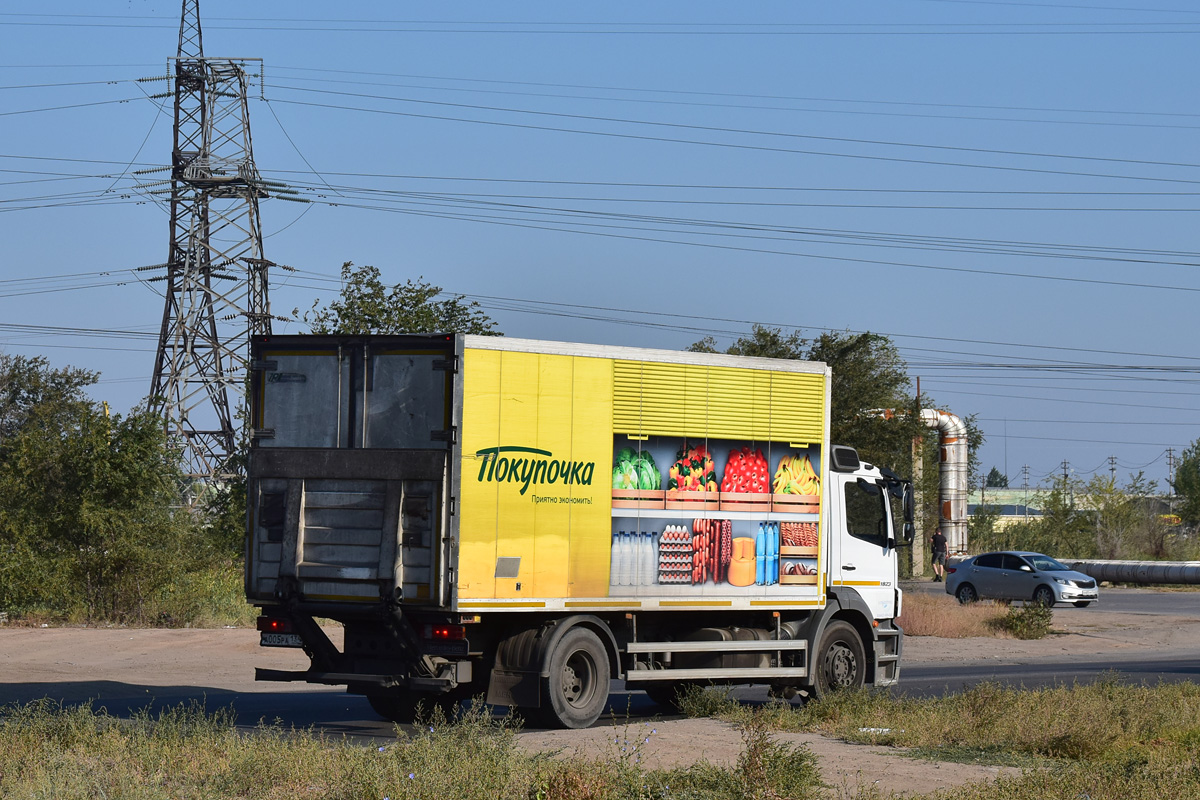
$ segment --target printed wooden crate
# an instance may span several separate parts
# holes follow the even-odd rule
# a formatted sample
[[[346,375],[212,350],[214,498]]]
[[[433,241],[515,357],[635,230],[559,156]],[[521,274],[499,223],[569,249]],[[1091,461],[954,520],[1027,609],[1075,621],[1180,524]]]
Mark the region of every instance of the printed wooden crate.
[[[767,493],[727,492],[719,492],[720,511],[770,512],[771,508],[771,495]]]
[[[711,491],[689,491],[667,490],[665,498],[665,509],[704,511],[708,510],[715,511],[720,509],[719,492]]]
[[[781,585],[815,585],[817,582],[817,575],[780,575],[779,581]]]
[[[820,503],[820,497],[816,495],[777,494],[771,494],[772,510],[783,513],[819,513]]]
[[[612,489],[612,508],[662,510],[665,506],[665,490]]]
[[[818,548],[814,546],[792,546],[782,545],[780,548],[780,556],[802,557],[815,558],[818,554]]]

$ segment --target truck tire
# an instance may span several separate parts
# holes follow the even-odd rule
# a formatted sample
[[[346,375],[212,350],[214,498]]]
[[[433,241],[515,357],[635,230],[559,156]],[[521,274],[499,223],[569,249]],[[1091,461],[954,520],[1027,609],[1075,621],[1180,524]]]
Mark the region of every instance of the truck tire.
[[[416,720],[419,713],[427,717],[432,714],[435,708],[440,708],[446,720],[453,720],[459,709],[460,698],[455,694],[406,693],[375,693],[366,695],[371,708],[383,719],[400,724],[410,724]]]
[[[540,720],[546,727],[586,728],[595,723],[605,708],[609,694],[610,668],[608,653],[598,636],[591,630],[581,625],[568,630],[557,643],[547,659],[548,675],[541,679],[541,699]]]
[[[861,689],[865,684],[866,668],[867,664],[864,645],[856,629],[847,622],[838,620],[832,622],[825,628],[812,663],[813,669],[812,683],[815,696],[820,699],[835,691]]]

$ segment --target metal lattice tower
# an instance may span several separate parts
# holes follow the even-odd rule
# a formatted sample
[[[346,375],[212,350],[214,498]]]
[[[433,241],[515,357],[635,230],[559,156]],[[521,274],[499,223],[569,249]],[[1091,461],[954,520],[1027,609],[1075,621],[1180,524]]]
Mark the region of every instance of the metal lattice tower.
[[[178,52],[174,62],[174,138],[170,185],[170,247],[165,276],[165,306],[151,389],[151,402],[165,418],[168,430],[183,446],[184,472],[193,483],[224,480],[232,475],[239,432],[235,422],[245,384],[249,336],[270,333],[268,262],[263,258],[259,200],[267,196],[253,159],[249,120],[247,59],[204,58],[198,0],[183,0]]]

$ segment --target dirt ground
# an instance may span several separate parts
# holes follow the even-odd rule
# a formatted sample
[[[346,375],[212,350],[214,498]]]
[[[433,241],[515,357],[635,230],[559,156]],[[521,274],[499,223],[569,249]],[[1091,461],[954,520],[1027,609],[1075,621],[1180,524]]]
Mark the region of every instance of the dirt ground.
[[[253,667],[265,664],[256,631],[246,629],[184,630],[110,628],[33,628],[0,626],[0,704],[48,695],[70,702],[89,701],[105,683],[151,687],[204,687],[243,693],[312,690],[304,684],[255,684]],[[1200,619],[1106,612],[1087,614],[1055,611],[1055,635],[1036,641],[997,639],[942,640],[930,637],[907,637],[904,663],[1026,663],[1075,656],[1110,656],[1140,651],[1193,650],[1200,639]],[[519,735],[523,746],[536,751],[554,750],[600,757],[618,752],[622,742],[639,743],[641,763],[648,766],[672,766],[704,758],[719,764],[734,764],[742,745],[737,729],[709,719],[671,719],[598,727],[581,731],[527,731]],[[780,740],[808,745],[817,757],[824,780],[836,790],[849,793],[861,784],[877,784],[885,795],[925,792],[992,778],[1007,771],[1003,768],[918,761],[895,749],[850,744],[811,734],[786,734]],[[308,663],[300,651],[281,649],[271,652],[270,666],[280,669],[304,669]]]

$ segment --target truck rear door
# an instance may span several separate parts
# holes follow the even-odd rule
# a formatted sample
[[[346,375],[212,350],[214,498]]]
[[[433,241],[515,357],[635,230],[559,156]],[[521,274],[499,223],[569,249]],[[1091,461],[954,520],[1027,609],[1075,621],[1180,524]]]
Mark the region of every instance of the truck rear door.
[[[246,592],[252,601],[292,597],[323,602],[360,603],[386,599],[409,603],[444,605],[447,601],[450,538],[449,489],[457,431],[454,397],[459,348],[453,336],[374,337],[370,340],[307,337],[263,337],[252,342],[252,439],[248,469],[248,504],[251,517]]]

